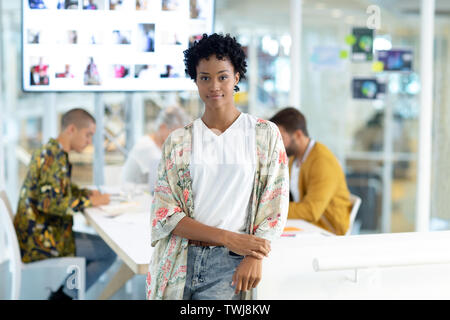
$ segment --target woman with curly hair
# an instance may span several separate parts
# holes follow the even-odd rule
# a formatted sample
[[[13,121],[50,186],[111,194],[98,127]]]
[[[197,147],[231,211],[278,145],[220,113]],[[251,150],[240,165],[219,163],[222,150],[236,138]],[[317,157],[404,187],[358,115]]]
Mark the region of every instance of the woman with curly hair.
[[[154,248],[147,278],[147,299],[223,299],[251,299],[251,290],[260,282],[262,271],[262,259],[270,253],[270,241],[281,234],[286,221],[289,201],[287,158],[280,134],[275,124],[241,112],[235,107],[233,95],[238,89],[238,82],[245,77],[246,67],[245,54],[240,44],[232,36],[219,34],[205,35],[184,53],[186,71],[194,81],[205,107],[202,117],[190,124],[173,132],[164,143],[151,212],[151,237]]]

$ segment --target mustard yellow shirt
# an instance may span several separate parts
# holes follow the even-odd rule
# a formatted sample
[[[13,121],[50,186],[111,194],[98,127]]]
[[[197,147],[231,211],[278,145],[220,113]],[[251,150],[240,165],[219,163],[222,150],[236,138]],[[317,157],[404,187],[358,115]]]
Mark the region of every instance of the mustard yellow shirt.
[[[349,227],[349,219],[352,206],[350,199],[350,193],[347,186],[344,173],[337,159],[329,149],[323,144],[316,142],[305,161],[302,163],[300,172],[298,185],[300,197],[300,202],[290,202],[289,206],[288,219],[303,219],[338,235],[344,235]],[[289,162],[289,172],[291,172],[294,157],[290,157]]]

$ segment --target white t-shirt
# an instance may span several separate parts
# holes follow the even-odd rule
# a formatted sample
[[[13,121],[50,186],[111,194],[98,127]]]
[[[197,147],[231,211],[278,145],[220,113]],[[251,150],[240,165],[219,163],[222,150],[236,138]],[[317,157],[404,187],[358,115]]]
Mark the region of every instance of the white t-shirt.
[[[304,154],[301,161],[299,163],[298,158],[294,160],[291,168],[290,181],[290,191],[293,197],[293,201],[296,202],[300,202],[300,192],[298,187],[299,183],[299,180],[301,164],[306,161],[307,158],[310,152],[315,144],[315,140],[311,139]]]
[[[297,159],[296,158],[293,162],[291,169],[290,178],[290,191],[293,197],[293,201],[295,202],[299,202],[300,201],[300,197],[298,185],[299,179],[300,170],[300,166]]]
[[[157,177],[157,170],[162,154],[161,149],[158,147],[150,136],[146,135],[139,139],[130,152],[123,168],[123,181],[132,183],[141,184],[149,183],[150,191],[153,192]]]
[[[249,203],[253,187],[256,168],[256,143],[255,130],[257,119],[250,115],[242,113],[223,134],[217,135],[203,123],[201,119],[194,120],[193,131],[192,154],[190,167],[194,204],[194,219],[206,225],[240,233],[245,233],[245,229]]]

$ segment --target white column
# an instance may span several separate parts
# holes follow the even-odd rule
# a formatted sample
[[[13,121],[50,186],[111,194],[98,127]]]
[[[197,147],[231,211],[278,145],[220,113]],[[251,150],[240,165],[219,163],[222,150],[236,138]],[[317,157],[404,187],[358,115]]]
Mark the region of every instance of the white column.
[[[135,139],[136,133],[135,135],[136,125],[136,116],[134,100],[135,100],[135,93],[131,92],[125,92],[125,121],[126,141],[125,148],[127,152],[126,157],[128,153],[134,145],[136,140]]]
[[[421,85],[420,106],[419,129],[419,143],[418,154],[417,178],[416,231],[429,231],[430,218],[431,190],[431,186],[432,128],[433,90],[433,55],[434,33],[434,22],[435,0],[421,0],[421,32],[420,55],[420,79]]]
[[[3,106],[3,78],[4,74],[3,63],[3,58],[0,58],[0,190],[5,188],[5,175],[4,166],[5,160],[4,156],[3,135],[3,126],[4,116],[6,111]],[[2,1],[0,0],[0,57],[4,57],[3,50],[3,22],[2,18],[3,14],[2,5],[3,7]]]
[[[4,166],[5,160],[4,156],[3,135],[3,122],[4,120],[2,115],[4,115],[3,104],[1,98],[0,99],[0,190],[5,189],[5,175]],[[2,93],[0,88],[0,97]]]
[[[104,184],[104,127],[104,106],[102,97],[102,93],[95,92],[94,95],[94,102],[96,126],[96,130],[93,141],[94,147],[93,179],[95,185],[100,186]]]
[[[289,99],[290,105],[296,108],[301,109],[301,57],[302,25],[302,0],[290,0],[290,19],[291,41],[291,50],[290,54],[291,62],[291,75],[290,92]]]
[[[6,167],[4,172],[5,176],[5,180],[6,190],[14,210],[16,210],[20,180],[19,182],[18,160],[16,154],[16,147],[18,143],[19,135],[18,127],[19,123],[16,113],[17,107],[17,89],[16,81],[16,76],[12,76],[17,71],[16,66],[17,59],[14,44],[14,40],[16,36],[13,25],[14,16],[12,14],[6,15],[5,7],[7,2],[2,1],[2,31],[3,51],[0,57],[3,63],[2,73],[1,76],[4,77],[3,86],[2,99],[3,103],[2,118],[6,119],[4,125],[6,129],[5,152]],[[6,49],[11,46],[10,50]],[[12,81],[5,81],[7,79]]]
[[[56,93],[52,92],[47,94],[45,98],[46,104],[43,109],[42,115],[43,127],[42,143],[44,144],[47,143],[50,138],[56,138],[58,134],[58,127],[56,101]]]
[[[383,146],[384,144],[383,159],[383,175],[382,182],[383,180],[382,202],[381,233],[391,233],[392,198],[392,190],[393,168],[393,124],[394,120],[393,113],[393,105],[396,100],[389,97],[385,105],[384,124],[384,139]]]
[[[248,90],[249,94],[248,101],[249,106],[248,109],[248,113],[251,114],[257,115],[258,101],[258,79],[259,81],[258,72],[258,46],[259,36],[256,34],[252,34],[250,38],[248,49],[248,56],[249,66],[248,70],[249,78],[248,76],[249,82],[249,86]]]
[[[138,94],[134,94],[133,103],[133,115],[135,123],[134,124],[134,143],[136,143],[139,139],[141,137],[145,134],[145,123],[144,102],[144,98],[141,92]]]

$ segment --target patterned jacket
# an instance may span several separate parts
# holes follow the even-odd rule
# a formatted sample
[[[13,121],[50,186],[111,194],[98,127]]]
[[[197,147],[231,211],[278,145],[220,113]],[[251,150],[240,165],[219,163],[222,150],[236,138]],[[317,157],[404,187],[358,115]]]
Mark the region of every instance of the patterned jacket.
[[[56,140],[50,138],[49,142],[33,153],[30,163],[28,172],[21,189],[17,212],[14,222],[22,257],[24,263],[55,257],[75,256],[75,243],[72,231],[73,219],[72,214],[77,211],[81,211],[90,204],[87,190],[80,189],[70,181],[71,177],[71,166],[67,154]]]
[[[158,180],[151,209],[151,244],[155,247],[151,259],[146,283],[147,299],[182,299],[186,279],[187,263],[188,239],[182,238],[173,234],[173,230],[181,219],[186,216],[193,217],[194,205],[192,190],[192,182],[189,169],[191,152],[192,128],[191,124],[172,133],[163,146],[162,157],[158,170]],[[271,122],[258,119],[256,126],[256,132],[257,164],[246,226],[248,233],[268,240],[272,240],[280,235],[286,222],[288,212],[289,198],[288,160],[278,127]],[[250,292],[242,294],[242,299],[250,299]]]

